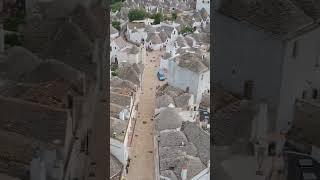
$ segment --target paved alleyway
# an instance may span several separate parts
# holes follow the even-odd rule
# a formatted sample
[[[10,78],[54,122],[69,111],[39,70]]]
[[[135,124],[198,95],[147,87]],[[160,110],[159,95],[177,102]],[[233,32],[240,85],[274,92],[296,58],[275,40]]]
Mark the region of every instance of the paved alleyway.
[[[134,133],[133,137],[132,146],[129,150],[129,156],[131,159],[127,180],[153,180],[155,175],[154,164],[154,156],[153,152],[154,146],[153,136],[154,128],[154,122],[151,120],[154,114],[155,104],[155,93],[156,87],[159,83],[156,74],[158,68],[160,63],[160,57],[162,52],[156,51],[151,52],[146,52],[149,54],[146,58],[145,68],[143,76],[142,91],[140,98],[137,121],[135,125]],[[152,62],[149,61],[152,60]]]

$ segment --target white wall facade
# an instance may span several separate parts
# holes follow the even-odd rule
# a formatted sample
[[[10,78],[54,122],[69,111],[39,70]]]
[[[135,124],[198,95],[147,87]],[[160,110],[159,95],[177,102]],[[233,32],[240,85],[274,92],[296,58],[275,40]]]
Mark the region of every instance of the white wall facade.
[[[127,160],[128,156],[128,150],[126,146],[126,143],[122,142],[120,142],[120,141],[113,138],[110,138],[110,150],[111,154],[115,156],[122,164],[125,164]]]
[[[200,74],[198,84],[198,89],[196,99],[196,104],[200,104],[202,96],[202,94],[208,91],[209,89],[210,91],[210,72],[209,70],[205,72]]]
[[[150,42],[148,42],[145,44],[145,48],[151,48],[153,50],[159,50],[163,48],[163,44],[154,44]]]
[[[168,64],[169,60],[163,59],[161,57],[160,64],[160,69],[163,70],[163,71],[166,75],[168,72]]]
[[[210,0],[197,0],[196,7],[197,10],[199,11],[203,8],[206,10],[209,15],[210,15]]]
[[[139,56],[140,58],[140,53],[136,54],[132,54],[125,52],[121,51],[117,53],[117,57],[119,65],[121,63],[131,63],[129,64],[139,63],[140,60]]]
[[[115,55],[116,55],[120,50],[119,46],[116,44],[114,40],[112,42],[111,40],[110,46],[111,50],[110,55],[110,59],[113,60]]]
[[[179,67],[175,62],[171,61],[169,61],[168,66],[168,81],[169,85],[173,86],[180,89],[185,90],[189,87],[189,93],[194,95],[195,99],[197,99],[198,92],[199,74],[193,72],[187,69]]]
[[[147,38],[147,32],[144,31],[144,29],[142,30],[139,29],[137,32],[132,32],[132,30],[129,30],[129,40],[136,43],[141,43],[142,38],[143,39],[146,40]]]
[[[313,88],[320,89],[320,77],[319,75],[320,71],[315,67],[316,63],[320,64],[320,28],[318,28],[306,33],[287,42],[286,47],[284,54],[284,60],[282,68],[282,79],[280,93],[280,100],[278,112],[278,129],[287,129],[288,123],[293,120],[295,100],[298,98],[302,98],[303,91],[309,88]],[[296,55],[294,58],[293,54],[294,42],[297,42]]]
[[[171,54],[172,56],[176,55],[177,48],[176,47],[174,41],[173,42],[169,40],[169,43],[167,43],[166,48],[166,52]]]

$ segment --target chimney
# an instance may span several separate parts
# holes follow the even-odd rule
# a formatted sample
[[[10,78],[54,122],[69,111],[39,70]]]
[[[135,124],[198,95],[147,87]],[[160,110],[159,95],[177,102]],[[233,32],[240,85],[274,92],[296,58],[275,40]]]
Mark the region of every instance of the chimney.
[[[3,53],[4,53],[5,47],[5,37],[2,23],[0,26],[0,54]]]
[[[181,179],[183,180],[187,180],[187,166],[185,165],[183,165],[181,172]]]

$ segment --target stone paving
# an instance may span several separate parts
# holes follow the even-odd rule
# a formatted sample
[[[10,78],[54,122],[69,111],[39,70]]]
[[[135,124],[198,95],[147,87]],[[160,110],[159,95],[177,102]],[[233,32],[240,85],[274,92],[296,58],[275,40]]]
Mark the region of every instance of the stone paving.
[[[134,129],[134,132],[131,146],[129,150],[129,157],[131,160],[130,165],[128,171],[127,180],[153,180],[155,176],[154,157],[153,151],[154,149],[154,122],[151,120],[154,114],[155,106],[155,96],[156,86],[160,83],[156,75],[158,67],[160,63],[160,59],[162,52],[156,51],[151,52],[147,52],[145,67],[143,75],[142,92],[139,104],[138,115]]]

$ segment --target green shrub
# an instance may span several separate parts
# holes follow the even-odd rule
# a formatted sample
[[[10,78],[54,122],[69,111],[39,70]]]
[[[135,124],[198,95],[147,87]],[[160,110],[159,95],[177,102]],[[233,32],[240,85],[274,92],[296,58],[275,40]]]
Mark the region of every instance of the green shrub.
[[[118,21],[114,21],[113,20],[112,25],[115,29],[120,30],[120,22]]]
[[[121,2],[117,2],[113,4],[111,4],[111,8],[112,12],[116,12],[121,10],[122,6],[122,2],[120,1]]]
[[[154,19],[154,24],[160,24],[160,21],[161,23],[164,19],[164,17],[162,13],[157,13],[153,15],[152,14],[151,18]]]
[[[128,18],[130,22],[137,20],[141,20],[146,19],[144,18],[148,15],[147,14],[144,10],[140,9],[142,10],[138,9],[133,9],[135,10],[130,10],[128,14]]]
[[[172,20],[176,20],[177,18],[177,13],[175,12],[173,12],[171,16],[172,16]]]
[[[113,76],[117,76],[119,74],[115,71],[112,71],[111,74]]]
[[[182,34],[187,34],[195,32],[194,31],[194,29],[193,28],[189,26],[186,26],[182,28],[180,32]]]

